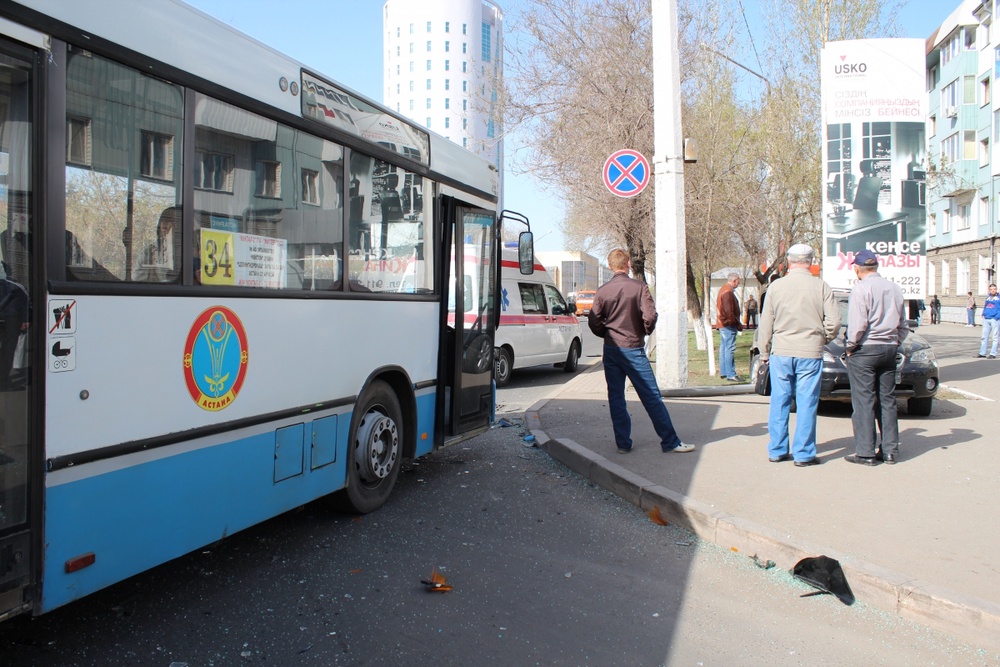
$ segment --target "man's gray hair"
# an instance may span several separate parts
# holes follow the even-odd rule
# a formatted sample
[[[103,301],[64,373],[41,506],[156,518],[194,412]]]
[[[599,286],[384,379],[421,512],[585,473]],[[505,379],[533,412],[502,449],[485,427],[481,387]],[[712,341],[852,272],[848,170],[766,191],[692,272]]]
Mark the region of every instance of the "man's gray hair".
[[[788,249],[786,256],[787,261],[790,263],[809,263],[811,264],[814,258],[814,251],[808,244],[795,244]]]
[[[727,281],[730,282],[734,279],[739,279],[740,277],[738,273],[734,272],[730,272],[727,276]]]

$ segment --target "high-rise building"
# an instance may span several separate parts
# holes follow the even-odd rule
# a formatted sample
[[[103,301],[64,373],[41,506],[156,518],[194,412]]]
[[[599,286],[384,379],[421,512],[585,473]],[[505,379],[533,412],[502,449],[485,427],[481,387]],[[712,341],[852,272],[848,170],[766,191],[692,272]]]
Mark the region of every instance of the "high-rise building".
[[[384,64],[384,104],[406,117],[486,158],[498,169],[502,194],[503,152],[502,130],[497,103],[499,85],[502,77],[502,10],[494,3],[484,0],[387,0],[383,6]]]
[[[942,316],[945,321],[965,322],[966,295],[971,291],[980,306],[990,283],[997,280],[996,269],[1000,260],[996,240],[1000,225],[1000,181],[1000,103],[993,89],[1000,78],[1000,36],[992,27],[999,0],[964,0],[928,40],[926,69],[928,95],[927,141],[930,163],[927,167],[927,298],[937,294],[942,303]]]

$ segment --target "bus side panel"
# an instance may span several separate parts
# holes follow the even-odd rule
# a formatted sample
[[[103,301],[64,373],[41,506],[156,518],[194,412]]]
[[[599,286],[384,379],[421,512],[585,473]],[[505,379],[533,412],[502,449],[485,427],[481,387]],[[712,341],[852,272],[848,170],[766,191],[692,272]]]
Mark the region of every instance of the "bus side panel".
[[[309,422],[305,422],[302,473],[274,483],[276,440],[275,430],[240,439],[89,475],[88,470],[110,466],[104,461],[48,474],[45,511],[45,544],[42,613],[50,610],[344,487],[350,412],[338,416],[336,464],[310,469]],[[96,554],[95,564],[72,573],[65,573],[66,561],[88,553]]]
[[[416,400],[417,422],[415,456],[418,457],[429,453],[434,449],[435,418],[436,390],[433,388],[416,392]]]

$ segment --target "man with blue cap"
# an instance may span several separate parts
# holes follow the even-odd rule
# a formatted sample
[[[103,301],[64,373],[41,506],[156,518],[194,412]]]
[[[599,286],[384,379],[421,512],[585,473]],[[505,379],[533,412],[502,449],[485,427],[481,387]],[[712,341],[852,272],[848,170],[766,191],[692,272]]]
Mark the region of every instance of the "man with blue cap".
[[[847,367],[850,380],[853,411],[852,422],[857,452],[846,457],[849,462],[870,466],[877,465],[880,459],[889,465],[898,461],[899,437],[896,400],[894,394],[897,349],[908,334],[904,296],[899,286],[878,274],[878,258],[871,250],[863,250],[855,254],[852,266],[858,280],[850,293],[846,341]],[[878,456],[876,441],[876,422],[881,424],[881,456]]]

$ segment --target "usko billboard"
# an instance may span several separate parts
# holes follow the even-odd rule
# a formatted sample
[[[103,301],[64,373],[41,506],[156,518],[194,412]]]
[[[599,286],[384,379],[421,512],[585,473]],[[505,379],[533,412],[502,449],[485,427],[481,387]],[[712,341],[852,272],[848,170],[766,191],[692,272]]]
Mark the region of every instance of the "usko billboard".
[[[879,39],[829,42],[822,52],[823,163],[823,277],[832,287],[851,288],[856,280],[851,265],[854,254],[866,248],[879,256],[881,274],[899,285],[908,299],[925,298],[926,266],[926,183],[924,39]]]

